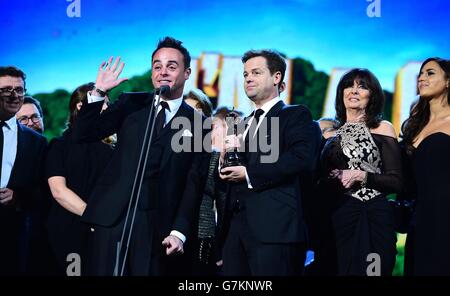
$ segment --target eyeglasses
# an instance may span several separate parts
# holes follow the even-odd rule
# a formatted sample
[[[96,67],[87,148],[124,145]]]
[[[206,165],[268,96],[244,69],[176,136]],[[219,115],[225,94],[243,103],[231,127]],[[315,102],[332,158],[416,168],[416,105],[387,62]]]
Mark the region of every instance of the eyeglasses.
[[[10,87],[2,87],[4,88],[0,88],[0,93],[3,95],[8,96],[12,94],[13,91],[17,96],[23,96],[25,94],[26,90],[25,88],[19,87],[14,88]]]
[[[25,125],[29,124],[28,123],[30,119],[33,123],[39,123],[41,119],[41,118],[38,114],[34,114],[29,117],[25,116],[21,116],[18,120],[21,124]]]

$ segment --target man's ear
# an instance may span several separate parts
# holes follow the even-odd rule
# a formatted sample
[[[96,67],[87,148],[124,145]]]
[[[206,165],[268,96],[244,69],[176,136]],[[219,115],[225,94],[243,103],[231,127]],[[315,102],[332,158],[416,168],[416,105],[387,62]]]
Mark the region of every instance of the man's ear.
[[[185,72],[185,80],[188,80],[191,73],[191,68],[190,67],[186,69]]]
[[[281,73],[282,72],[279,71],[275,72],[274,77],[274,85],[278,85],[276,84],[280,85],[281,81]]]

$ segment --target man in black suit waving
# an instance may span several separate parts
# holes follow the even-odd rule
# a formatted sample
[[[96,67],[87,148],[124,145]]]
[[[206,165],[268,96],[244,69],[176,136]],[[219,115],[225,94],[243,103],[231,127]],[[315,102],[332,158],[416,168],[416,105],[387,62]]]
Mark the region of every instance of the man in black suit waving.
[[[300,182],[301,177],[312,173],[317,158],[320,139],[320,130],[312,118],[310,111],[304,106],[288,106],[279,97],[286,68],[285,61],[278,53],[268,50],[246,52],[242,59],[244,66],[244,85],[247,96],[255,103],[256,109],[247,119],[247,126],[243,134],[243,144],[239,144],[238,138],[232,135],[227,138],[227,148],[240,146],[245,156],[242,166],[225,167],[220,170],[220,177],[229,183],[228,230],[223,249],[223,266],[225,275],[297,275],[302,274],[306,248],[307,232],[303,216]]]
[[[167,37],[160,41],[152,56],[152,82],[155,89],[166,85],[170,87],[170,94],[161,94],[161,105],[157,105],[155,109],[156,122],[148,157],[148,162],[144,170],[142,187],[125,267],[125,275],[150,275],[183,274],[187,267],[187,259],[184,253],[185,245],[193,230],[208,166],[209,156],[202,147],[203,138],[202,117],[183,101],[183,91],[184,85],[190,74],[190,54],[177,39]],[[121,237],[126,213],[132,190],[144,137],[146,123],[149,116],[153,96],[148,93],[125,93],[120,96],[117,102],[100,114],[104,96],[110,90],[126,79],[118,79],[124,65],[117,59],[113,65],[112,57],[108,63],[100,66],[94,91],[88,96],[89,104],[83,104],[79,114],[77,133],[77,138],[81,141],[100,139],[113,133],[117,133],[118,141],[111,161],[97,183],[81,219],[92,225],[90,242],[91,246],[88,273],[96,275],[112,275],[115,267],[117,244]],[[194,147],[195,141],[200,141],[200,149]],[[177,145],[188,148],[180,152]]]

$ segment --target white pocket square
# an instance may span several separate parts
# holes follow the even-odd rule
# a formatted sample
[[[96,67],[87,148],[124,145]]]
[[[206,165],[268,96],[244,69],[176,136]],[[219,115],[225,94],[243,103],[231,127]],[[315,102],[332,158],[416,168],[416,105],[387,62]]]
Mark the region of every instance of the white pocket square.
[[[183,132],[182,136],[191,137],[193,136],[191,132],[187,129],[186,128]]]

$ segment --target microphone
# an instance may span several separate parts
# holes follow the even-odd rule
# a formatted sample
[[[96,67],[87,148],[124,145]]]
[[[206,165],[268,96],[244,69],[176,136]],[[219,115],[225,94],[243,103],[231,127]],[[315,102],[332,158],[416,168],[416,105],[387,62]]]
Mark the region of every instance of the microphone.
[[[171,95],[170,94],[170,86],[166,85],[162,85],[160,88],[156,88],[155,90],[155,94],[167,96]]]

